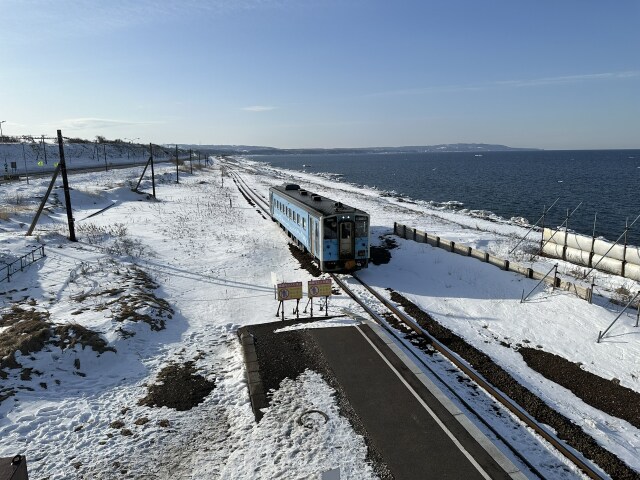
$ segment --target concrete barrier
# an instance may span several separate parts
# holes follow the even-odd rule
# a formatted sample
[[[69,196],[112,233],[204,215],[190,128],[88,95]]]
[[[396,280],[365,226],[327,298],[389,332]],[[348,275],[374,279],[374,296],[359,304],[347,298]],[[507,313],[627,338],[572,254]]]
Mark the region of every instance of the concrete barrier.
[[[559,288],[572,293],[580,298],[591,302],[593,293],[591,288],[580,286],[553,276],[545,276],[545,273],[538,272],[527,266],[491,255],[487,252],[448,240],[398,223],[394,223],[394,233],[403,238],[427,244],[437,248],[441,248],[450,252],[469,257],[488,263],[506,271],[510,271],[538,281],[544,279],[544,283],[555,288]],[[564,246],[550,243],[545,247],[547,251],[562,252],[565,248]],[[611,259],[605,258],[607,267],[611,267],[610,262],[616,265],[611,269],[618,269],[621,263]],[[626,264],[627,268],[632,267],[633,275],[640,275],[640,267],[636,270],[632,264]],[[549,239],[552,235],[552,230],[545,229],[545,234]],[[564,232],[559,232],[557,236],[564,242],[565,236]],[[593,261],[597,261],[598,257],[596,254]]]

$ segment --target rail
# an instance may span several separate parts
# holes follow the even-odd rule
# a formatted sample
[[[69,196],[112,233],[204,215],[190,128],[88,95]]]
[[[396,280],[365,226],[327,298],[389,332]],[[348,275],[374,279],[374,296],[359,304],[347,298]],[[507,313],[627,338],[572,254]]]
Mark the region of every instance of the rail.
[[[4,275],[0,280],[1,281],[7,280],[9,283],[11,280],[11,276],[19,271],[23,271],[26,267],[34,263],[38,260],[45,257],[44,246],[40,246],[10,263],[3,266],[1,271],[4,271]],[[17,265],[19,262],[19,268]]]
[[[494,387],[485,379],[471,368],[467,363],[432,336],[387,300],[357,277],[352,276],[357,281],[402,321],[418,334],[429,341],[434,348],[439,351],[462,371],[519,419],[552,445],[563,455],[581,469],[587,477],[594,479],[600,479],[604,477],[580,453],[565,445],[562,441],[540,424],[526,411]],[[233,172],[236,185],[246,198],[255,201],[257,207],[266,212],[268,203],[254,192],[240,177],[237,172]],[[334,274],[330,274],[344,291],[363,307],[372,318],[388,330],[388,328],[368,306],[358,298],[356,294]],[[529,467],[534,474],[541,475],[532,464],[511,446],[509,441],[494,431],[498,438],[502,439],[506,446]],[[452,242],[447,242],[450,251],[457,251],[456,245]],[[509,261],[504,261],[501,268],[509,271]],[[465,254],[472,256],[473,250],[469,247],[465,247]],[[528,277],[536,278],[532,270],[528,269]],[[405,225],[405,238],[409,238],[406,234],[407,227]],[[483,261],[487,261],[488,253]],[[413,230],[414,237],[417,231]],[[424,236],[426,241],[427,237],[426,232]],[[394,225],[396,232],[398,226]],[[442,240],[438,237],[438,243]],[[474,410],[467,406],[472,411]]]
[[[582,455],[576,452],[546,428],[535,420],[530,414],[486,380],[483,376],[478,373],[464,360],[416,323],[389,301],[355,275],[352,277],[357,281],[370,293],[399,319],[417,334],[428,341],[431,346],[470,378],[493,398],[527,426],[549,443],[558,451],[582,470],[587,477],[594,479],[602,479],[603,477]],[[332,274],[332,276],[345,292],[350,296],[370,314],[370,309],[364,306],[364,302],[360,301],[346,284]],[[530,469],[532,464],[521,455],[517,454]],[[513,449],[507,440],[503,440],[508,447],[513,451]],[[534,467],[533,471],[540,475]]]

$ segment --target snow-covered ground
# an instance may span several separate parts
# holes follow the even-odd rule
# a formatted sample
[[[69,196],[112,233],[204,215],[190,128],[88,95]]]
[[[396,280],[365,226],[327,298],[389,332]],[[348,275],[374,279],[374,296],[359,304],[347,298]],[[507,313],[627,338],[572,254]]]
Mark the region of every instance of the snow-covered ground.
[[[242,325],[273,321],[277,306],[273,292],[273,272],[280,281],[305,281],[311,278],[289,254],[284,233],[249,206],[215,160],[213,167],[195,170],[193,176],[181,171],[180,184],[175,184],[175,167],[158,167],[157,200],[130,191],[142,168],[75,175],[70,179],[78,243],[67,241],[62,191],[58,187],[32,238],[23,236],[49,180],[2,184],[0,188],[0,256],[6,262],[44,243],[46,257],[0,285],[0,349],[11,327],[5,324],[12,314],[42,318],[58,327],[77,324],[97,332],[114,350],[101,353],[76,345],[57,330],[43,350],[15,356],[22,368],[3,368],[9,378],[0,379],[0,395],[14,393],[0,403],[0,456],[26,454],[31,478],[319,478],[321,473],[339,467],[343,478],[375,478],[367,462],[364,442],[339,414],[330,389],[313,371],[282,384],[260,424],[255,424],[248,397],[240,347],[235,332]],[[605,329],[617,314],[613,306],[601,302],[591,305],[564,292],[552,292],[541,287],[527,303],[520,304],[521,293],[536,283],[473,260],[409,241],[398,240],[391,263],[361,271],[361,277],[381,291],[390,286],[430,312],[436,319],[497,360],[518,379],[639,472],[640,431],[628,423],[599,412],[526,367],[520,355],[500,342],[537,344],[605,378],[618,378],[621,384],[640,392],[640,334],[631,315],[624,315],[604,341],[596,344],[597,332]],[[373,243],[392,230],[394,220],[505,257],[525,228],[401,200],[378,191],[303,173],[286,172],[241,158],[242,177],[265,196],[269,186],[292,180],[308,189],[364,209],[371,214]],[[193,362],[199,374],[216,384],[212,392],[197,406],[186,412],[138,404],[165,366]],[[329,415],[329,422],[308,428],[295,422],[302,412],[318,408]],[[633,292],[640,286],[602,274],[597,282],[604,294],[624,285]],[[330,300],[331,308],[358,310],[344,295]],[[541,262],[535,269],[546,272],[551,262]],[[141,188],[150,191],[148,180]]]

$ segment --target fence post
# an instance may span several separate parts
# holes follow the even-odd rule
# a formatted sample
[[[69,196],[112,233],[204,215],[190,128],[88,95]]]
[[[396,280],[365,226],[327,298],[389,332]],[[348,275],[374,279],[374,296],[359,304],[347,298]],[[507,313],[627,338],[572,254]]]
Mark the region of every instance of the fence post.
[[[407,237],[407,229],[406,225],[403,225],[403,238],[406,239]]]
[[[565,222],[565,228],[564,243],[563,248],[562,259],[566,261],[566,256],[568,237],[568,230],[569,228],[568,223],[570,215],[569,214],[569,209],[567,209],[567,216]]]
[[[489,256],[490,256],[488,252],[484,252],[484,257],[483,261],[486,263],[490,262],[489,261]]]
[[[440,247],[440,237],[438,236],[436,236],[436,247]]]
[[[626,262],[627,242],[628,238],[627,238],[629,226],[628,225],[628,217],[626,220],[626,224],[624,236],[623,258],[622,262],[621,271],[621,276],[625,278]]]
[[[455,243],[456,242],[452,241],[450,243],[450,252],[454,252],[455,248]]]
[[[589,256],[588,267],[591,268],[593,263],[594,250],[595,246],[596,234],[597,211],[594,216],[594,223],[592,239],[590,252]]]
[[[504,269],[505,271],[509,271],[510,261],[508,260],[504,260]]]
[[[543,210],[541,228],[541,234],[540,247],[540,251],[541,253],[544,245],[544,237],[545,223],[546,205],[543,205]]]

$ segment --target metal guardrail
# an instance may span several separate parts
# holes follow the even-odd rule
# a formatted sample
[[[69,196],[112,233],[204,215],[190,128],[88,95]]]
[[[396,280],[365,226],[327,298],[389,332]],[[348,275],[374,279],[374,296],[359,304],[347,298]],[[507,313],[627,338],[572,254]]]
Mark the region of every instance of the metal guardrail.
[[[26,267],[34,263],[38,260],[45,257],[44,249],[44,245],[43,245],[20,257],[12,262],[0,267],[0,281],[8,280],[6,281],[11,282],[11,276],[19,271],[23,271]]]

